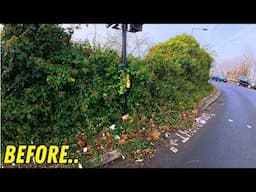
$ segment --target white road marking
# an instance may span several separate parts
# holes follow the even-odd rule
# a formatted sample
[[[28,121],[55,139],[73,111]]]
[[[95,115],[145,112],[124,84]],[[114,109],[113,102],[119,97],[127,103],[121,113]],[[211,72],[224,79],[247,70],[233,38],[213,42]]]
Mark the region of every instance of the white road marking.
[[[186,143],[189,139],[189,137],[186,138],[181,135],[177,133],[176,134],[177,136],[181,138],[183,143]]]
[[[171,147],[170,150],[175,153],[179,152],[178,151],[178,149],[174,147]]]
[[[178,132],[185,135],[189,137],[190,137],[192,136],[188,134],[188,131],[184,130],[186,131],[179,130]]]
[[[182,140],[183,143],[186,143],[189,139],[189,137],[185,138],[187,139]]]
[[[247,125],[247,128],[252,128],[252,126],[251,125]]]
[[[233,122],[233,120],[231,119],[227,120],[230,122]]]
[[[176,146],[179,145],[175,142],[177,142],[177,139],[173,140],[171,139],[170,141],[170,145],[174,145]]]
[[[187,139],[181,135],[177,133],[176,134],[177,136],[184,140]]]
[[[193,163],[199,163],[199,160],[191,160],[186,162],[183,164],[185,165]]]

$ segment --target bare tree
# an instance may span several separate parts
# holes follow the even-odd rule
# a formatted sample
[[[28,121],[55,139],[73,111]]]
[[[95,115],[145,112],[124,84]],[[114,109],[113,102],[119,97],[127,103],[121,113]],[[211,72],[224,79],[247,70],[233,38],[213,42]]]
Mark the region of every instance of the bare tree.
[[[148,35],[144,33],[136,34],[138,33],[128,33],[127,38],[127,50],[128,54],[131,54],[138,57],[144,57],[149,49],[153,44]],[[103,48],[110,48],[114,49],[118,51],[119,55],[121,55],[122,49],[122,38],[121,31],[115,31],[108,32],[105,39],[103,43]]]
[[[236,79],[241,76],[253,77],[253,79],[255,75],[253,69],[254,71],[255,60],[252,55],[249,54],[245,54],[240,57],[234,58],[231,60],[222,63],[222,69],[227,73],[227,77],[231,79]]]

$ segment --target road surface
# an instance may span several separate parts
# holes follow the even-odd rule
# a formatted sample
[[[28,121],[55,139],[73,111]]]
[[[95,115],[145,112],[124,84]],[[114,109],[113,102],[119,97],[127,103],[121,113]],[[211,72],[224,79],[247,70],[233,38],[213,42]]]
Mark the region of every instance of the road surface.
[[[154,158],[143,163],[143,167],[148,168],[256,168],[256,90],[252,90],[247,88],[225,83],[219,83],[212,83],[222,91],[220,98],[204,111],[210,114],[216,114],[212,118],[208,120],[206,124],[185,143],[177,146],[178,152],[175,153],[169,150],[171,149],[163,144],[157,147],[157,150]],[[142,167],[138,165],[126,165],[121,161],[109,166],[110,167]]]

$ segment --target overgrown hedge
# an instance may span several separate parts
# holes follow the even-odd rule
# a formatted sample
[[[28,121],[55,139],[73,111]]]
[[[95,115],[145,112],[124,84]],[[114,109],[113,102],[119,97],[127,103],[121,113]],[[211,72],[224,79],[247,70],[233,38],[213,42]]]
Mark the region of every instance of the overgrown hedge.
[[[101,133],[112,124],[117,124],[117,134],[121,127],[128,133],[140,128],[143,117],[146,124],[153,116],[156,123],[172,125],[179,117],[177,113],[194,109],[198,100],[207,95],[213,89],[208,83],[209,70],[212,59],[199,45],[193,37],[185,34],[176,37],[164,43],[154,46],[144,60],[128,56],[128,62],[129,66],[128,71],[132,76],[132,86],[128,98],[128,107],[131,118],[130,122],[122,122],[120,118],[122,111],[121,105],[123,101],[121,95],[124,91],[124,73],[120,64],[121,60],[116,51],[108,49],[103,51],[99,50],[94,51],[88,43],[80,44],[70,42],[73,30],[65,30],[58,25],[47,24],[35,25],[5,25],[3,31],[1,39],[1,64],[2,88],[1,92],[2,148],[9,144],[28,144],[32,142],[36,144],[70,144],[73,151],[77,150],[77,141],[75,137],[78,131],[83,131],[91,142]]]

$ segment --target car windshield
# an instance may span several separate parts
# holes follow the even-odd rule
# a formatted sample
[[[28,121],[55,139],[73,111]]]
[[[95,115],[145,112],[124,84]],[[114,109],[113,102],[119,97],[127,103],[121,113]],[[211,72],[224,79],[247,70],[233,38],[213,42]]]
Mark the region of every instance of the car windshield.
[[[243,81],[248,81],[250,80],[246,77],[240,77],[239,79]]]

